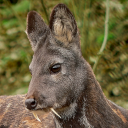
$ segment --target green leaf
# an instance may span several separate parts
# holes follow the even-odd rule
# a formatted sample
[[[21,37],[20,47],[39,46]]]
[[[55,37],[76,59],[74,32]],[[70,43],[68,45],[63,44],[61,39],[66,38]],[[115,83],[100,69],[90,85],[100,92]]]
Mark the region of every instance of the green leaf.
[[[102,44],[104,37],[104,35],[100,35],[97,39],[97,43],[100,44]]]
[[[23,12],[21,13],[26,12],[27,12],[28,9],[29,11],[30,2],[26,0],[22,0],[18,5],[17,3],[14,7],[13,5],[13,10],[17,12],[18,13]]]
[[[9,28],[17,25],[18,24],[18,20],[16,18],[12,18],[14,19],[4,20],[3,19],[2,24],[5,28]]]
[[[100,44],[102,44],[104,39],[104,35],[100,35],[97,39],[97,43]],[[109,33],[107,41],[108,40],[109,41],[115,38],[114,34],[113,33]]]
[[[30,2],[26,0],[22,0],[20,3],[10,6],[12,8],[8,8],[0,9],[0,13],[3,15],[9,17],[7,16],[12,16],[13,14],[12,10],[17,13],[23,13],[28,11],[29,10]]]

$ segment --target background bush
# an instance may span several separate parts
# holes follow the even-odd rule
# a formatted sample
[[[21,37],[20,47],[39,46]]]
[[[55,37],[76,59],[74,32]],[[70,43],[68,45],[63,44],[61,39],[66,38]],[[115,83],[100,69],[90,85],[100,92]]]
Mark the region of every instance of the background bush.
[[[93,67],[96,58],[103,41],[104,37],[105,14],[106,8],[105,0],[80,0],[82,1],[74,0],[14,0],[0,0],[0,95],[5,95],[22,94],[27,92],[28,87],[31,76],[28,68],[31,61],[32,56],[33,52],[31,48],[30,44],[25,33],[26,23],[26,18],[27,14],[30,10],[34,10],[41,14],[43,18],[48,25],[49,21],[49,17],[52,10],[55,5],[59,3],[63,3],[67,5],[74,15],[77,22],[80,34],[81,44],[82,53],[85,58],[91,65]],[[109,30],[108,41],[104,52],[100,60],[96,69],[95,74],[97,79],[101,85],[104,92],[107,97],[123,107],[128,108],[128,0],[110,0]]]

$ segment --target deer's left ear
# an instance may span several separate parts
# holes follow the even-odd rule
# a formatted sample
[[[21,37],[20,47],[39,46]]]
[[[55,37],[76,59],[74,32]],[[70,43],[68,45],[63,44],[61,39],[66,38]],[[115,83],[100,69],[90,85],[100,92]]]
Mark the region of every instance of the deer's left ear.
[[[50,20],[50,24],[49,26],[56,39],[66,44],[68,44],[72,41],[73,37],[77,34],[77,25],[73,15],[72,14],[68,8],[63,4],[58,4],[53,10],[51,14]]]

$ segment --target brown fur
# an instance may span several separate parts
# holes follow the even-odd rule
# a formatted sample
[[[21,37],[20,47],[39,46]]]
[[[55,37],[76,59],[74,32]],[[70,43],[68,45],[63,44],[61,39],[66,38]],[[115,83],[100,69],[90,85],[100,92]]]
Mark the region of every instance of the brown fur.
[[[41,122],[40,124],[40,122],[36,120],[32,113],[26,109],[25,108],[24,102],[25,100],[25,95],[18,95],[14,96],[1,96],[0,99],[0,128],[46,128],[44,127],[49,128],[55,128],[53,119],[51,113],[48,113],[48,114],[44,116],[40,116]]]

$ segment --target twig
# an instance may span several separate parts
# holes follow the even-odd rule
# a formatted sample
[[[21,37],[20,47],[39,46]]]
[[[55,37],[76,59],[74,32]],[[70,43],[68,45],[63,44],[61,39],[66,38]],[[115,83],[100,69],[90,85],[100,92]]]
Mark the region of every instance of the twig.
[[[93,67],[93,71],[95,72],[95,70],[102,55],[107,43],[108,33],[109,24],[108,26],[109,16],[109,0],[106,0],[106,11],[105,24],[105,30],[104,34],[105,32],[104,40],[100,49],[97,57]]]
[[[47,11],[44,4],[43,0],[41,0],[41,2],[44,12],[46,16],[47,21],[49,24],[49,19]]]

